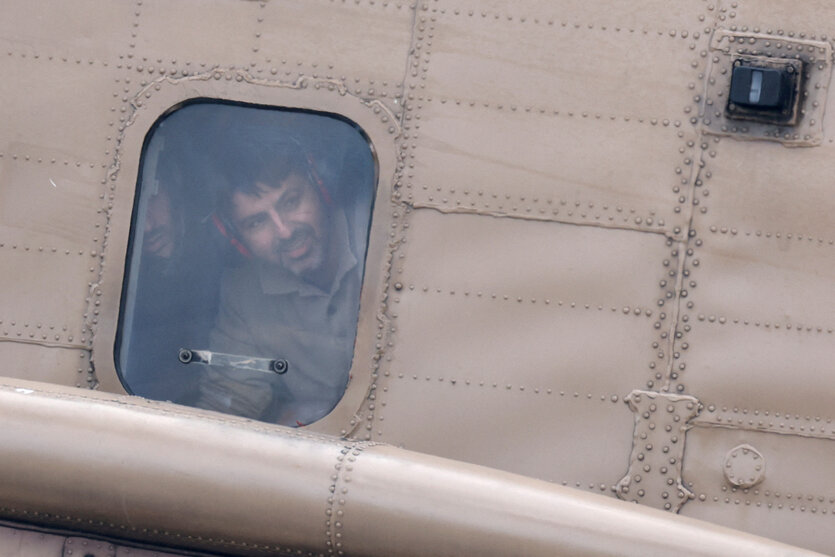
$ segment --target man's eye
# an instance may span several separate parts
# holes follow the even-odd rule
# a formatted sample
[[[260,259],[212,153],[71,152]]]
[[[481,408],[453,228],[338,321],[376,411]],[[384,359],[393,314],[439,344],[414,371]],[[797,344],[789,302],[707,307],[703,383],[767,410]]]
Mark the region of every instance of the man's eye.
[[[260,227],[265,221],[265,219],[261,218],[256,218],[258,219],[254,219],[247,222],[245,227],[249,230],[254,230]]]
[[[287,197],[282,203],[282,210],[292,210],[296,209],[299,205],[301,198],[301,196],[297,194],[294,194]]]

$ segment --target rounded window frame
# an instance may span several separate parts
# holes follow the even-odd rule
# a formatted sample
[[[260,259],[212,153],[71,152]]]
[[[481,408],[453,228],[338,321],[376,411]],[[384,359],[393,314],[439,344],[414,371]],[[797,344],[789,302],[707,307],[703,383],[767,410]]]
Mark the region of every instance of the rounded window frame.
[[[210,102],[310,112],[337,117],[352,124],[367,140],[376,164],[376,188],[374,192],[354,354],[347,387],[340,400],[329,414],[304,428],[343,436],[352,429],[351,420],[358,414],[372,387],[376,352],[377,315],[384,303],[386,286],[385,263],[390,257],[386,239],[393,217],[392,193],[396,164],[396,139],[399,133],[396,117],[389,107],[378,101],[368,101],[351,95],[341,88],[310,86],[309,82],[286,83],[256,81],[239,72],[240,79],[217,82],[210,76],[203,78],[161,79],[146,91],[154,91],[137,104],[128,125],[123,125],[121,143],[114,169],[109,176],[111,199],[108,236],[103,255],[105,262],[99,282],[94,285],[99,303],[95,320],[92,360],[101,390],[119,394],[130,394],[123,384],[115,362],[124,283],[126,275],[130,233],[133,228],[140,183],[140,168],[146,142],[158,123],[174,110],[190,103]],[[186,412],[202,413],[206,411],[180,406]]]

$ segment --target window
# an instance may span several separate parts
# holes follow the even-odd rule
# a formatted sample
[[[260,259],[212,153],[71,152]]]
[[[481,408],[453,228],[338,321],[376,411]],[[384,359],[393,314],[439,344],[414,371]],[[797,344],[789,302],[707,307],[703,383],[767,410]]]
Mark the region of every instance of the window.
[[[377,165],[367,138],[354,124],[329,114],[204,101],[188,104],[165,115],[147,136],[142,156],[116,345],[116,366],[125,387],[134,394],[291,426],[305,425],[324,417],[338,403],[347,386],[353,355]]]

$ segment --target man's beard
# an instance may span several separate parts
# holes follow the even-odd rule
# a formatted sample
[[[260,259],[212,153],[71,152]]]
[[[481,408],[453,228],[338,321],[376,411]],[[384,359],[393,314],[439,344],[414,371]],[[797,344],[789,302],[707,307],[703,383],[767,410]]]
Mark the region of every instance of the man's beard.
[[[322,238],[317,236],[313,227],[305,224],[298,227],[288,239],[279,241],[274,249],[282,266],[293,274],[301,278],[313,278],[323,268],[325,259],[325,243]],[[306,251],[298,257],[290,257],[290,253],[307,245]]]

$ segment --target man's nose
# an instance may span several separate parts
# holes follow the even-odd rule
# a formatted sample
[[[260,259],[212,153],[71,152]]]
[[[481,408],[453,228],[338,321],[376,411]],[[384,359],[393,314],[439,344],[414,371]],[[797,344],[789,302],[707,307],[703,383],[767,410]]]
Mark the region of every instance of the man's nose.
[[[292,230],[287,221],[276,211],[272,210],[270,213],[270,218],[275,226],[277,234],[280,239],[288,239],[292,234]]]

